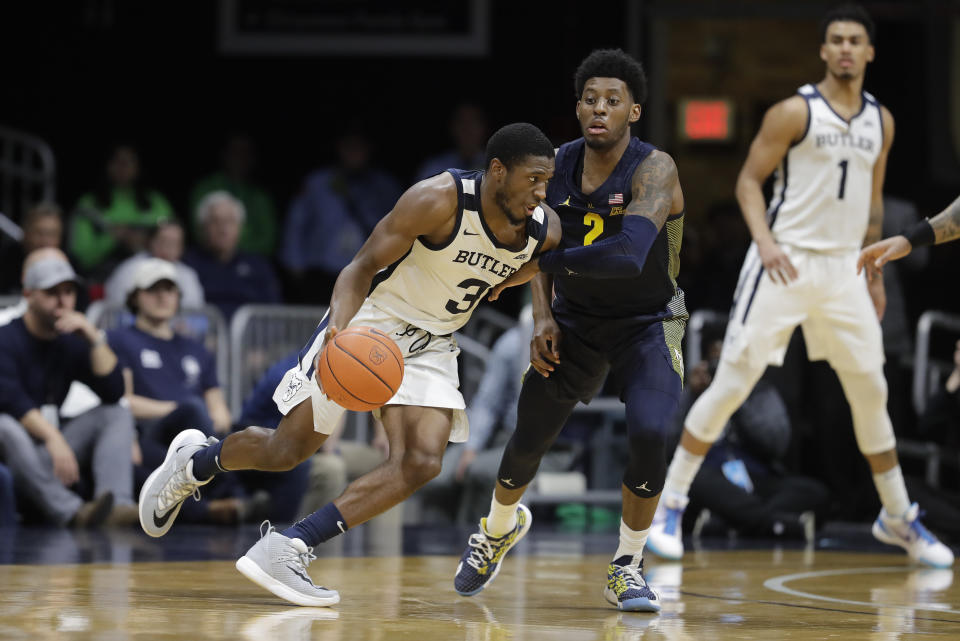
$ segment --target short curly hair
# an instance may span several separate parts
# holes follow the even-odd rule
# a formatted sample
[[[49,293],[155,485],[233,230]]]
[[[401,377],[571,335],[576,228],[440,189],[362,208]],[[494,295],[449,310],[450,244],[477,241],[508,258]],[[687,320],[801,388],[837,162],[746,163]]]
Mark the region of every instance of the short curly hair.
[[[821,42],[826,42],[827,32],[830,25],[835,22],[855,22],[861,24],[865,29],[869,38],[870,44],[875,44],[876,32],[875,25],[870,15],[864,7],[858,4],[852,3],[845,3],[837,6],[828,11],[822,20],[820,25],[821,35]]]
[[[584,87],[590,78],[601,77],[618,78],[626,84],[634,103],[643,104],[647,97],[647,82],[645,73],[641,64],[630,55],[619,49],[599,49],[594,51],[583,60],[575,72],[574,80],[576,94],[578,99],[582,96]]]

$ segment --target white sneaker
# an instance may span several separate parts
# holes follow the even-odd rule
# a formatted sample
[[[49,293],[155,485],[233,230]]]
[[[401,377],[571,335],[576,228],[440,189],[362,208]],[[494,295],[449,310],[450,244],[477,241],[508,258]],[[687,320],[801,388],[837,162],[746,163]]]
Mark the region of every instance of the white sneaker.
[[[661,498],[651,526],[647,544],[647,548],[660,557],[671,560],[678,560],[682,558],[684,550],[682,538],[682,517],[689,501],[688,497],[679,494],[665,493]]]
[[[249,579],[279,597],[297,605],[306,606],[330,606],[338,603],[340,599],[338,592],[314,584],[306,570],[310,562],[316,558],[312,553],[313,548],[309,547],[299,538],[289,538],[277,532],[266,520],[261,525],[262,538],[236,562],[237,569]]]
[[[172,526],[185,498],[195,494],[199,500],[198,487],[207,483],[212,479],[200,481],[194,478],[192,472],[193,464],[191,456],[209,443],[207,437],[201,430],[189,429],[179,433],[171,443],[163,463],[149,476],[141,489],[139,500],[139,517],[142,528],[151,537],[162,537]]]
[[[953,565],[954,557],[953,552],[926,529],[919,519],[920,515],[918,503],[913,503],[902,517],[894,517],[888,514],[886,510],[882,509],[872,528],[874,537],[885,543],[902,547],[912,560],[938,568],[947,568]]]

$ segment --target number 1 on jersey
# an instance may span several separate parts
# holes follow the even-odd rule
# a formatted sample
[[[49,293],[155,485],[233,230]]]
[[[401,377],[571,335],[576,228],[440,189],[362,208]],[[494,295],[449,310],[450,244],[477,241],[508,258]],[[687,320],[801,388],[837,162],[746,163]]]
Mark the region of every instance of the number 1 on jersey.
[[[839,166],[841,170],[841,176],[838,194],[838,199],[844,199],[845,189],[845,185],[847,174],[848,160],[844,160],[839,163]]]
[[[603,233],[603,218],[598,214],[590,212],[584,216],[584,224],[592,229],[585,234],[583,244],[585,246],[589,245]]]

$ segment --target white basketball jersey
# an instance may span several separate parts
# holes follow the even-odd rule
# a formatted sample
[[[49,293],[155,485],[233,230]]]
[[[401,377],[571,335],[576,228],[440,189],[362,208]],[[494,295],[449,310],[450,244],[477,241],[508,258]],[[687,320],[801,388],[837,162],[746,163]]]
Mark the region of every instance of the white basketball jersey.
[[[798,93],[805,98],[808,106],[807,129],[802,139],[790,148],[778,168],[771,202],[768,211],[768,219],[776,242],[808,250],[830,252],[858,250],[862,245],[868,224],[874,166],[882,148],[884,135],[880,105],[872,95],[863,91],[861,111],[847,122],[837,114],[812,83],[799,88]]]
[[[511,249],[498,241],[483,219],[480,202],[480,188],[484,171],[464,171],[451,169],[458,191],[458,214],[452,235],[443,243],[435,246],[422,238],[417,239],[408,253],[376,276],[369,298],[375,306],[419,328],[436,335],[444,335],[456,331],[468,321],[472,312],[491,287],[505,280],[541,249],[547,230],[546,216],[541,208],[537,208],[527,224],[527,241],[521,249]]]

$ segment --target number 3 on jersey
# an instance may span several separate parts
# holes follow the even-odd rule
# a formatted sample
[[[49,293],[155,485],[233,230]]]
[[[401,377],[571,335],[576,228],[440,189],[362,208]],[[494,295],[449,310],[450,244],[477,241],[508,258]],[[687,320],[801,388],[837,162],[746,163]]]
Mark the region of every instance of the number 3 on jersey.
[[[452,299],[448,300],[445,306],[446,311],[452,314],[463,313],[469,312],[483,296],[490,287],[490,284],[478,279],[466,279],[458,283],[457,287],[468,290],[461,301],[456,301]],[[465,307],[461,307],[461,303],[465,304]]]
[[[591,228],[585,233],[583,244],[585,246],[592,244],[603,232],[604,222],[602,217],[596,213],[588,212],[584,217],[584,224]]]

